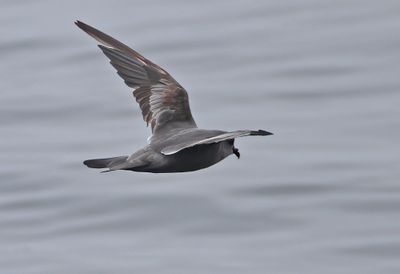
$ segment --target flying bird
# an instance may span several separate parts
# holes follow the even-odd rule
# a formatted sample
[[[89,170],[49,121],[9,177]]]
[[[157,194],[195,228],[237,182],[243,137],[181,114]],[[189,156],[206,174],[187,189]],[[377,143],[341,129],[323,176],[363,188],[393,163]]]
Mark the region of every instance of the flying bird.
[[[133,95],[140,107],[144,120],[151,129],[152,133],[148,145],[129,156],[122,156],[99,159],[89,159],[82,163],[91,168],[106,169],[101,172],[121,170],[158,173],[185,172],[199,170],[214,165],[228,156],[233,154],[240,158],[239,150],[234,146],[235,138],[247,136],[264,136],[273,134],[264,130],[239,130],[228,132],[220,130],[213,130],[199,129],[196,124],[190,111],[188,95],[185,89],[165,70],[144,57],[131,48],[99,30],[80,21],[75,21],[76,25],[99,42],[99,47],[109,59],[112,66],[117,70],[117,74],[124,80],[125,84],[133,90]]]

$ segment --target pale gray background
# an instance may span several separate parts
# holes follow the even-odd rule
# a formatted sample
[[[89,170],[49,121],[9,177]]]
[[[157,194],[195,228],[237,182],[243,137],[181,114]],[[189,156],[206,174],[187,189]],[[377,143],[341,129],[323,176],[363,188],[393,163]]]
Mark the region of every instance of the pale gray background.
[[[400,273],[400,122],[400,1],[322,1],[318,0],[290,1],[59,1],[3,1],[0,5],[0,273],[94,273],[208,273],[341,274]],[[83,20],[120,39],[166,69],[188,90],[195,119],[200,127],[228,129],[261,128],[275,132],[272,137],[239,139],[237,144],[243,156],[239,161],[232,157],[211,168],[193,173],[162,175],[121,172],[102,174],[81,165],[83,159],[127,154],[143,146],[150,131],[146,129],[130,91],[117,76],[92,39],[73,25],[75,19]]]

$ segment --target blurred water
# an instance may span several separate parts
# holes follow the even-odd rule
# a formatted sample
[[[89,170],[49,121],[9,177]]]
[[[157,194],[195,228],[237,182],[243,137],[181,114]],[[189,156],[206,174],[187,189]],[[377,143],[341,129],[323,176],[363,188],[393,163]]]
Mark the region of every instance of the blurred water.
[[[0,6],[0,132],[0,273],[363,273],[400,273],[400,162],[399,139],[400,5],[398,1],[176,1],[63,1],[1,1]],[[238,162],[233,156],[208,169],[192,173],[159,175],[125,172],[101,174],[82,165],[82,159],[128,154],[143,146],[149,134],[129,90],[117,76],[92,39],[73,25],[75,19],[80,19],[120,39],[166,69],[188,90],[193,114],[200,127],[229,129],[262,128],[274,132],[275,136],[264,138],[243,138],[236,142],[243,156]]]

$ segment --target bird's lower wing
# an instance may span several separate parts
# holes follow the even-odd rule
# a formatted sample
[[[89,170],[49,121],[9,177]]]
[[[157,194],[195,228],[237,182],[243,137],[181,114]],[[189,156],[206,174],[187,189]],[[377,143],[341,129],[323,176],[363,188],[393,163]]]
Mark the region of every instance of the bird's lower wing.
[[[272,133],[262,130],[255,131],[253,130],[239,130],[235,131],[222,133],[208,138],[203,138],[199,140],[195,140],[187,142],[183,142],[179,144],[175,145],[168,146],[162,149],[161,153],[165,155],[171,155],[176,153],[184,149],[195,146],[199,145],[216,143],[240,137],[256,135],[261,136],[272,135]]]

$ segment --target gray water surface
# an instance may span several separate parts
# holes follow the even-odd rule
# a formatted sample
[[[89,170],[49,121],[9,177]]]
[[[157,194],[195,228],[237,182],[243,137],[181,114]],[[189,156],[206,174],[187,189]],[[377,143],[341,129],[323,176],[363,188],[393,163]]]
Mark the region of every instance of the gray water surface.
[[[396,1],[176,1],[0,1],[0,273],[94,273],[209,273],[339,274],[400,273],[400,78],[400,3]],[[188,90],[193,115],[198,125],[205,128],[240,129],[265,129],[276,134],[265,138],[244,138],[236,141],[243,157],[239,161],[233,156],[208,169],[186,174],[148,174],[128,172],[99,173],[82,165],[84,159],[128,154],[145,145],[149,133],[131,93],[96,46],[96,42],[73,25],[75,19],[82,20],[118,38],[170,72]]]

